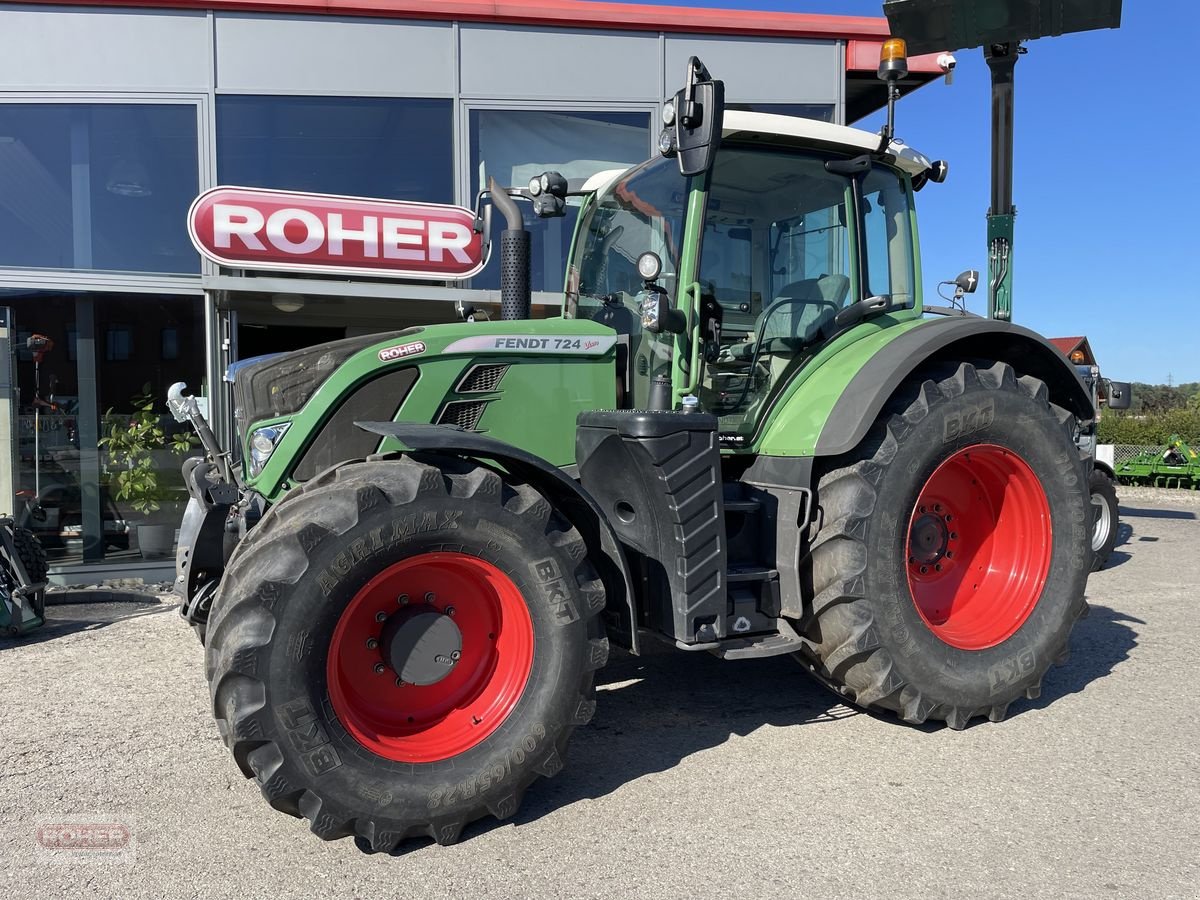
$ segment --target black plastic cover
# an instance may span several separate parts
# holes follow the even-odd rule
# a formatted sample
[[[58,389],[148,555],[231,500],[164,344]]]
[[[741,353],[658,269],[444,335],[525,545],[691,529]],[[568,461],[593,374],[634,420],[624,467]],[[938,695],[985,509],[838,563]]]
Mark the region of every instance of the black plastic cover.
[[[599,505],[624,545],[636,554],[642,579],[646,624],[684,644],[699,642],[698,629],[706,627],[708,639],[725,637],[727,554],[717,417],[710,414],[667,411],[587,411],[577,418],[576,454],[582,485]]]
[[[366,419],[392,420],[418,378],[418,368],[410,367],[385,373],[373,379],[360,383],[324,423],[304,452],[291,474],[296,480],[306,481],[337,462],[363,457],[375,451],[380,441],[380,437],[355,427],[354,422]]]

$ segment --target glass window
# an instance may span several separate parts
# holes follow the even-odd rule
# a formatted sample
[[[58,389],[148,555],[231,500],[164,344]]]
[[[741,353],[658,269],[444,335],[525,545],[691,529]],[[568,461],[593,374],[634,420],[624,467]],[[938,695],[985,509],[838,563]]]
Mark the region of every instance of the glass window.
[[[188,239],[184,222],[188,208],[198,191],[197,111],[193,104],[8,104],[0,104],[0,266],[191,274],[199,272],[199,258]]]
[[[220,95],[217,99],[217,152],[219,181],[224,184],[430,202],[450,203],[454,200],[452,100],[442,99],[253,96]]]
[[[582,112],[493,109],[470,112],[471,188],[473,197],[492,175],[503,186],[525,186],[533,175],[546,171],[557,171],[569,179],[582,179],[607,169],[623,169],[645,160],[649,154],[650,113]],[[577,219],[577,208],[569,205],[566,217],[538,220],[529,204],[520,204],[531,236],[531,281],[534,291],[562,291],[565,262]],[[499,288],[499,265],[492,264],[472,280],[473,288]],[[493,216],[493,239],[498,247],[498,234],[503,228],[503,217]]]
[[[761,103],[727,103],[726,108],[732,110],[766,113],[814,119],[830,123],[834,122],[834,106],[830,104]]]
[[[180,469],[184,456],[172,449],[171,436],[188,432],[165,411],[166,389],[176,381],[185,381],[197,394],[204,395],[204,308],[199,298],[137,294],[83,294],[48,292],[8,292],[0,302],[12,309],[17,348],[13,364],[17,388],[16,487],[15,514],[20,524],[35,531],[53,561],[69,562],[106,557],[135,559],[154,554],[153,541],[161,538],[169,555],[186,500]],[[168,329],[177,335],[178,359],[158,361],[152,351],[125,355],[123,349],[153,348]],[[73,344],[82,352],[84,340],[93,340],[93,365],[85,371],[69,350]],[[82,306],[91,308],[94,331],[77,335],[77,314]],[[87,534],[86,504],[96,501],[100,517],[99,532]],[[35,334],[50,339],[38,356],[26,347],[26,339]],[[128,437],[138,421],[152,425],[137,441],[109,439]],[[139,475],[128,490],[122,489],[135,469]]]
[[[868,295],[890,296],[895,306],[912,306],[914,302],[913,254],[909,198],[903,182],[894,172],[876,167],[865,178],[863,188],[865,205],[864,228],[865,233]]]
[[[732,147],[719,151],[710,185],[699,267],[702,293],[713,297],[723,309],[722,344],[705,370],[704,406],[722,416],[721,431],[749,433],[773,386],[814,350],[826,336],[837,311],[852,300],[852,273],[848,223],[853,197],[850,179],[827,172],[821,155]]]

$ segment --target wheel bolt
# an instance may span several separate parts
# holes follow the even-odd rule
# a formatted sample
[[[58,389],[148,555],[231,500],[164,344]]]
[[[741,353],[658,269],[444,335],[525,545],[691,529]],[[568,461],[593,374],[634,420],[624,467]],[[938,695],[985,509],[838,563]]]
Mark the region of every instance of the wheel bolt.
[[[381,662],[374,665],[374,670],[375,674],[380,675],[384,673],[387,667]]]
[[[455,650],[451,652],[450,656],[452,660],[457,660],[461,657],[461,653],[459,650]]]
[[[955,540],[959,537],[958,536],[956,532],[951,532],[949,536],[950,540]]]
[[[445,615],[452,617],[455,615],[456,611],[454,607],[450,606],[445,609]]]
[[[927,574],[928,570],[928,566],[921,566],[919,570],[921,574]]]
[[[397,687],[404,687],[406,683],[405,683],[401,677],[397,677],[395,683]]]
[[[377,622],[381,623],[387,620],[387,613],[381,611],[376,614],[375,618]]]
[[[425,594],[424,599],[426,603],[432,604],[436,600],[434,592],[430,591]]]
[[[402,606],[409,604],[409,596],[406,594],[400,594],[397,599],[397,603]]]
[[[379,646],[378,641],[374,638],[369,638],[366,643],[367,648],[371,650],[375,649]]]

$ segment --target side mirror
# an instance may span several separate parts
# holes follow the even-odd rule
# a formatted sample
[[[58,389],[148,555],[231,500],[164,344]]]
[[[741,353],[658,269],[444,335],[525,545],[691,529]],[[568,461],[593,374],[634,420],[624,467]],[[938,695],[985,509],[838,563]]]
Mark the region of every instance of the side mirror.
[[[685,177],[702,174],[709,170],[722,133],[724,101],[724,82],[714,80],[697,57],[690,57],[687,67],[687,79],[685,87],[676,94],[672,105],[675,130],[674,150],[677,154],[680,171]]]
[[[1106,381],[1106,401],[1109,409],[1122,410],[1130,408],[1132,401],[1132,393],[1131,384],[1126,382]]]
[[[966,270],[958,275],[954,282],[955,286],[964,293],[974,293],[978,285],[979,279],[979,272],[976,270]]]
[[[641,295],[641,322],[644,330],[651,333],[664,333],[680,334],[686,329],[687,322],[685,314],[680,310],[671,306],[666,291],[655,286],[648,285]]]

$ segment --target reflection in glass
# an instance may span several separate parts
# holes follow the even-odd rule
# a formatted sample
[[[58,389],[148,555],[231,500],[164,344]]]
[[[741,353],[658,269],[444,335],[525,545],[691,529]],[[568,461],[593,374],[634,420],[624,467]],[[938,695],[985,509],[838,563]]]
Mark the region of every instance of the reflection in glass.
[[[194,104],[90,104],[0,103],[0,266],[189,274],[199,272],[199,259],[183,228],[187,210],[198,190],[197,112]]]
[[[441,203],[453,202],[452,125],[452,101],[445,99],[255,96],[218,96],[217,101],[217,138],[218,180],[224,184]]]
[[[532,176],[545,171],[557,171],[569,179],[582,179],[607,169],[624,169],[646,159],[649,153],[649,113],[585,112],[490,109],[470,112],[472,197],[493,175],[502,186],[524,187]],[[578,207],[569,204],[564,218],[538,219],[533,215],[530,203],[520,205],[531,234],[531,282],[534,291],[562,291],[565,262],[578,215]],[[473,288],[494,289],[499,288],[499,266],[492,264],[472,280]],[[493,240],[497,241],[504,220],[493,218]]]

